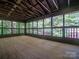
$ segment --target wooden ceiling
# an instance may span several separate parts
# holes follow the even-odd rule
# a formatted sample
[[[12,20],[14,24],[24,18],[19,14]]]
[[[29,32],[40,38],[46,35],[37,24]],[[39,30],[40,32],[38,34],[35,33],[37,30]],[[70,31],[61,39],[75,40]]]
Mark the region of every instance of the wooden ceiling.
[[[51,14],[56,11],[64,8],[64,6],[68,6],[70,2],[76,2],[74,1],[78,2],[79,2],[79,1],[75,0],[0,0],[0,17],[11,18],[9,19],[18,20],[22,20],[22,21],[32,18],[40,17],[48,14]]]

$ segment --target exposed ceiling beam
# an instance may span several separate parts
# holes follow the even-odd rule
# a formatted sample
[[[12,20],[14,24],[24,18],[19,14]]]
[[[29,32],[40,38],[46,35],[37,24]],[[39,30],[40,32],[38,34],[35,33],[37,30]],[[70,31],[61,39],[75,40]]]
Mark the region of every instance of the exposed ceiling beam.
[[[50,13],[51,12],[43,3],[38,0],[36,0],[46,11]]]
[[[52,0],[54,4],[58,11],[59,8],[56,2],[54,1],[56,0]]]
[[[19,7],[21,6],[17,6],[19,5],[12,2],[8,1],[5,2],[9,3],[13,5],[16,5],[20,11],[21,15],[28,16],[30,14],[27,13],[26,15],[25,12],[23,12],[22,8]],[[15,7],[15,9],[16,9],[16,8]],[[11,12],[10,11],[10,13],[11,13]]]
[[[32,11],[28,10],[28,9],[25,5],[21,4],[20,4],[26,11],[25,12],[29,14],[31,17],[34,13]]]
[[[30,8],[33,8],[38,12],[43,15],[45,14],[43,13],[38,9],[32,5],[28,3],[27,4],[27,0],[25,3],[30,6],[32,7]]]
[[[28,3],[26,2],[28,1],[25,2],[27,6],[30,6],[30,9],[34,9],[35,10],[41,14],[43,15],[43,14],[40,10]],[[35,13],[37,12],[32,11]]]
[[[27,5],[27,4],[23,2],[23,4],[20,4],[25,8],[23,9],[27,11],[25,12],[29,12],[32,16],[33,17],[38,17],[39,14],[37,12],[33,11],[33,9],[28,6],[30,5]],[[25,4],[25,5],[24,6],[24,4]]]
[[[6,16],[6,14],[0,12],[0,15],[2,15]]]
[[[10,16],[13,11],[17,8],[17,5],[15,4],[11,10],[12,11],[8,12],[8,16]],[[18,4],[20,4],[22,0],[17,0],[16,3]]]
[[[70,0],[68,0],[68,7],[70,7]]]
[[[53,11],[52,5],[49,3],[49,0],[46,0],[47,3],[51,11],[52,13]]]

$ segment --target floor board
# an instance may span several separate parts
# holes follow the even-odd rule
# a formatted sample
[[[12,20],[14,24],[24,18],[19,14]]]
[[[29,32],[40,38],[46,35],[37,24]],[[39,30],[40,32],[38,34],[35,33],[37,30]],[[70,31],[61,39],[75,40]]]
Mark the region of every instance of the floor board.
[[[0,40],[0,59],[79,59],[79,46],[77,46],[66,44],[56,42],[45,40],[40,39],[32,37],[26,36],[18,36],[16,37],[2,38]]]

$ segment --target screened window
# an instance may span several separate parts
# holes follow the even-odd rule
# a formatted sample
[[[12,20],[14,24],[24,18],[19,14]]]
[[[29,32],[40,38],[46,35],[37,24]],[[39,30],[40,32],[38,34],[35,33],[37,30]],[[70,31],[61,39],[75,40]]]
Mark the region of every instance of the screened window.
[[[61,15],[53,17],[53,21],[52,19],[53,23],[52,27],[59,27],[63,26],[63,15]]]
[[[3,29],[3,35],[10,34],[11,34],[11,29]]]
[[[49,29],[44,29],[44,35],[51,35],[51,28]]]
[[[44,21],[44,27],[51,27],[51,17],[49,18],[45,18]]]
[[[2,33],[2,29],[0,27],[0,36]]]
[[[30,27],[29,26],[27,22],[26,24],[26,28]]]
[[[75,12],[77,13],[73,13],[67,14],[65,16],[65,26],[79,26],[79,12]]]
[[[17,29],[16,31],[16,29],[12,29],[12,33],[15,34],[16,34]]]
[[[20,29],[20,34],[24,34],[24,32],[25,34],[24,29]]]
[[[43,28],[43,20],[39,20],[38,23],[38,28]]]
[[[2,33],[2,20],[0,20],[0,36]]]
[[[32,33],[32,29],[29,29],[30,33],[31,35]]]
[[[29,27],[32,28],[32,22],[28,23],[30,24]]]
[[[16,22],[13,22],[13,27],[11,28],[16,28]]]
[[[53,28],[53,36],[56,37],[62,37],[63,35],[62,28]]]
[[[3,20],[3,28],[11,28],[11,21],[7,21]]]
[[[24,28],[24,23],[20,23],[20,28]]]
[[[37,34],[37,29],[33,29],[33,34]]]
[[[2,20],[0,20],[0,27],[2,27]]]
[[[38,29],[38,35],[43,35],[43,29]]]
[[[26,33],[29,34],[29,29],[26,29]]]
[[[70,38],[79,38],[79,28],[65,28],[65,37]]]
[[[20,23],[18,22],[13,22],[13,28],[20,28]]]
[[[37,28],[37,21],[34,21],[33,24],[33,28]]]
[[[16,28],[16,34],[19,34],[19,28]]]

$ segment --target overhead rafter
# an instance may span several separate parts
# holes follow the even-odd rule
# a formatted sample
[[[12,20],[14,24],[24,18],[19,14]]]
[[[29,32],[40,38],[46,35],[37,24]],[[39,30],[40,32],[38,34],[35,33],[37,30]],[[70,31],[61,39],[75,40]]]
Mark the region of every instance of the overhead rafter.
[[[68,7],[70,7],[70,0],[68,0]]]
[[[36,0],[46,11],[50,13],[51,12],[43,3],[38,0]]]
[[[27,11],[31,12],[34,15],[38,16],[39,14],[37,12],[33,11],[32,6],[27,3],[26,2],[22,1],[23,3],[25,3],[26,6],[23,5],[25,7],[25,9],[27,9]],[[29,7],[29,6],[31,6]],[[30,7],[31,7],[31,8]]]
[[[36,10],[38,12],[43,15],[45,14],[43,13],[38,9],[34,6],[33,5],[30,1],[28,1],[32,4],[26,3],[26,4],[30,6]]]
[[[54,4],[58,11],[59,8],[56,2],[54,1],[56,0],[52,0]]]
[[[28,10],[28,8],[22,4],[20,4],[26,11],[25,12],[29,13],[32,17],[34,13],[32,11]]]
[[[17,5],[15,4],[11,10],[8,14],[9,17],[13,11],[17,8]],[[22,0],[18,0],[15,2],[18,4],[20,4]]]

